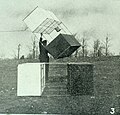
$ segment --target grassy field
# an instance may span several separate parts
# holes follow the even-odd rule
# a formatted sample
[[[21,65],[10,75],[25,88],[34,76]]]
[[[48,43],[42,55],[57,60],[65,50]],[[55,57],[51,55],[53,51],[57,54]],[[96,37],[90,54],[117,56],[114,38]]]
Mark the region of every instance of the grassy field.
[[[13,114],[11,113],[17,114],[22,113],[27,114],[25,113],[38,114],[44,113],[55,114],[59,114],[88,115],[110,115],[111,107],[115,108],[115,114],[119,115],[120,109],[120,60],[116,58],[116,60],[95,61],[91,61],[93,62],[95,66],[94,71],[94,96],[83,96],[57,95],[51,96],[46,94],[45,96],[37,97],[17,97],[17,65],[22,62],[18,62],[17,60],[1,60],[0,63],[0,113]],[[52,85],[54,85],[55,86],[53,82]]]

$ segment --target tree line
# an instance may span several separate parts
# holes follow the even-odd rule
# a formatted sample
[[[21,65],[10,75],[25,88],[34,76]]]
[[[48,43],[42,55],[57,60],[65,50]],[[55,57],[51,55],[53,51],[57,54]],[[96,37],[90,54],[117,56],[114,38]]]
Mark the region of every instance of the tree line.
[[[76,57],[80,56],[78,57],[88,57],[86,56],[93,57],[98,57],[105,56],[109,56],[113,55],[110,51],[111,42],[109,41],[111,40],[108,36],[110,35],[107,34],[104,40],[105,41],[103,41],[99,39],[95,39],[93,42],[93,44],[92,48],[89,49],[88,47],[89,45],[88,46],[89,35],[87,38],[84,31],[82,38],[81,36],[80,38],[77,34],[78,33],[74,34],[74,35],[77,40],[81,43],[81,47],[74,53],[75,58]]]
[[[89,35],[85,33],[87,32],[86,31],[84,32],[83,33],[82,37],[80,37],[78,33],[73,34],[74,37],[80,42],[81,46],[81,47],[74,52],[73,56],[78,57],[97,57],[106,56],[110,56],[113,54],[109,51],[111,50],[109,49],[111,45],[111,39],[110,39],[108,34],[106,35],[104,41],[102,41],[99,39],[95,39],[93,42],[93,44],[92,49],[90,49],[88,48],[89,44],[88,43],[89,39]],[[27,56],[27,58],[31,59],[35,59],[39,57],[39,50],[38,41],[36,40],[36,36],[32,36],[31,39],[31,44],[28,46],[27,46],[29,50],[29,52]],[[18,59],[22,58],[24,56],[20,56],[20,50],[21,46],[22,45],[18,44],[18,54],[14,56]]]

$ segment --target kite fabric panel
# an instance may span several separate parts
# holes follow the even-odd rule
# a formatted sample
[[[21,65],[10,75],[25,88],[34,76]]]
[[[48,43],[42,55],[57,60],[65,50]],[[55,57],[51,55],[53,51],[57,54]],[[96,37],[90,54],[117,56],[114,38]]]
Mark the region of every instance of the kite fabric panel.
[[[49,28],[48,27],[50,26],[50,28],[53,28],[51,26],[53,26],[52,24],[54,23],[54,25],[56,24],[60,24],[60,22],[58,18],[50,11],[45,10],[41,8],[37,7],[37,8],[33,10],[35,11],[33,11],[29,14],[28,15],[28,16],[23,20],[28,27],[29,27],[32,32],[40,32],[41,27],[43,30],[42,31],[43,33],[47,29],[45,27]]]

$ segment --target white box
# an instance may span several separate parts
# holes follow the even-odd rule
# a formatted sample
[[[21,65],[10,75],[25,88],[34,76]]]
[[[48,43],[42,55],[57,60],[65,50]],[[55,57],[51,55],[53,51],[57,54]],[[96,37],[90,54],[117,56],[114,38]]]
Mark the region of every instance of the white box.
[[[45,87],[45,63],[26,63],[22,64],[19,64],[18,67],[18,72],[17,87],[17,96],[41,96],[42,93]]]

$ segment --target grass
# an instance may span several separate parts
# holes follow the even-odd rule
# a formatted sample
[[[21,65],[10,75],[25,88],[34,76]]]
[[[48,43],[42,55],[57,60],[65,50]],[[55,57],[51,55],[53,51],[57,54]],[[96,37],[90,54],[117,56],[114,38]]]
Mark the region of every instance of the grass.
[[[53,114],[61,114],[90,115],[110,115],[110,108],[114,106],[116,114],[120,112],[119,110],[120,108],[120,99],[118,95],[120,95],[120,67],[120,60],[116,60],[112,61],[111,60],[107,61],[108,60],[103,61],[99,61],[93,62],[95,66],[94,73],[94,84],[95,94],[94,92],[95,97],[87,96],[52,96],[32,97],[17,97],[16,93],[17,91],[17,67],[18,63],[22,63],[15,60],[1,60],[0,63],[0,113],[6,113],[13,114],[11,113],[17,114],[21,114],[19,113],[25,114],[29,113],[34,114],[46,113]]]

